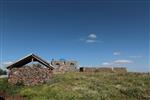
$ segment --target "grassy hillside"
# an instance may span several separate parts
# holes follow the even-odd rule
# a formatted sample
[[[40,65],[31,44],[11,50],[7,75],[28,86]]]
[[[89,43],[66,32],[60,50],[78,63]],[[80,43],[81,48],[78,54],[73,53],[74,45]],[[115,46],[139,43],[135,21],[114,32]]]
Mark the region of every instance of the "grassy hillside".
[[[0,79],[0,91],[3,92],[7,93],[10,95],[19,95],[23,96],[28,100],[132,100],[143,99],[148,100],[150,96],[150,74],[144,74],[128,73],[124,74],[106,73],[65,73],[67,74],[59,75],[55,75],[51,81],[49,83],[42,85],[30,87],[20,86],[14,86],[10,85],[7,83],[7,79]]]

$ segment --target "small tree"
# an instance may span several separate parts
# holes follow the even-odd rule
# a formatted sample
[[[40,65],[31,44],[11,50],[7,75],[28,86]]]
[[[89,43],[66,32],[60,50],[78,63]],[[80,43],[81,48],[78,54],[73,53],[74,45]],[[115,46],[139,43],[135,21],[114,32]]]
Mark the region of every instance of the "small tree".
[[[6,70],[0,69],[0,75],[6,75],[7,74]]]

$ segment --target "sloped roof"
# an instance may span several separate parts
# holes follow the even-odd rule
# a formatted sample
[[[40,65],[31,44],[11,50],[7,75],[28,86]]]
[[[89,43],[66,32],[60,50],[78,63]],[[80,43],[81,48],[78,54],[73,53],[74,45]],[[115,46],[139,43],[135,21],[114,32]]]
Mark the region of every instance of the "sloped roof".
[[[12,64],[7,67],[7,69],[18,68],[23,66],[27,64],[28,63],[33,62],[31,61],[36,61],[47,67],[51,69],[54,69],[50,64],[36,55],[34,54],[30,54],[24,57]]]

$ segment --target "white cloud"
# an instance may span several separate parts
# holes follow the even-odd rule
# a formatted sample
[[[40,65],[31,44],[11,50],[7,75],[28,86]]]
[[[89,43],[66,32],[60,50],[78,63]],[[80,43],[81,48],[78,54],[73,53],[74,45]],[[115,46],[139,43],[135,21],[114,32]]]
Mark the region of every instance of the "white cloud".
[[[2,62],[0,66],[0,68],[5,69],[7,69],[5,68],[13,63],[15,62],[7,61],[6,62]]]
[[[3,62],[3,65],[7,66],[12,64],[14,62],[9,61],[7,62]]]
[[[88,39],[87,38],[86,43],[94,43],[98,41],[96,40]]]
[[[115,63],[113,64],[128,64],[133,62],[130,60],[117,60],[113,62]]]
[[[108,62],[104,62],[101,64],[105,66],[106,65],[110,65],[112,64]]]
[[[116,66],[119,65],[120,66],[121,65],[133,63],[134,62],[130,60],[126,60],[120,59],[122,60],[117,60],[109,62],[104,62],[100,65],[105,66],[110,66],[108,67],[112,66]]]
[[[130,58],[142,58],[142,56],[130,56]]]
[[[117,56],[121,54],[120,52],[114,52],[113,55]]]
[[[97,38],[96,34],[92,34],[94,33],[90,34],[89,33],[88,38],[92,39],[96,39]]]
[[[92,34],[90,34],[87,36],[83,38],[80,38],[80,41],[82,41],[86,43],[95,43],[104,42],[102,41],[101,41],[98,39],[96,34],[90,33]]]

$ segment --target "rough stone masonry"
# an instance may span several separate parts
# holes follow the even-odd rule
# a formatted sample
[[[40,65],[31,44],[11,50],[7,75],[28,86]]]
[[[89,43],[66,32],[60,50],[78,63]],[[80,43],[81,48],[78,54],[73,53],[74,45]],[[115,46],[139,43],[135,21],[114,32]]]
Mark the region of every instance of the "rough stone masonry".
[[[25,67],[15,68],[11,69],[9,73],[9,77],[8,82],[12,84],[21,85],[32,86],[40,84],[45,83],[51,80],[52,76],[52,70],[48,69],[50,68],[41,67],[31,66],[33,67],[26,66]]]

